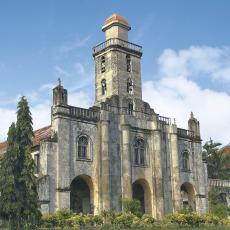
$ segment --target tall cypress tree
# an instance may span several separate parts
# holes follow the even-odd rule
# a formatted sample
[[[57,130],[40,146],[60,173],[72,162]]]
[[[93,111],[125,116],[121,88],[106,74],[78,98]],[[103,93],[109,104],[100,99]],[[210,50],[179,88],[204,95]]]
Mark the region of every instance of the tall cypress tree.
[[[18,104],[16,128],[14,124],[12,124],[9,130],[7,142],[7,151],[1,162],[0,169],[0,189],[1,193],[0,200],[0,214],[9,220],[10,225],[10,229],[33,229],[39,221],[41,216],[39,209],[39,203],[36,183],[36,177],[34,176],[35,168],[35,164],[31,156],[32,138],[33,136],[32,119],[27,100],[23,96]]]
[[[20,219],[18,219],[19,227],[24,229],[28,226],[30,228],[34,225],[36,225],[39,220],[41,215],[39,209],[39,203],[36,182],[36,177],[34,176],[35,168],[35,164],[32,158],[31,153],[32,141],[33,133],[31,112],[30,111],[27,100],[23,96],[18,104],[17,118],[16,129],[16,140],[18,147],[18,157],[16,166],[17,174],[18,175],[15,179],[16,188],[18,200],[18,209],[20,213]]]
[[[6,152],[3,157],[0,161],[0,193],[1,191],[0,200],[0,214],[3,219],[7,219],[9,221],[11,230],[16,225],[15,220],[16,220],[18,215],[19,215],[17,205],[17,197],[15,191],[16,191],[15,182],[15,177],[16,165],[15,165],[17,158],[18,147],[16,143],[16,130],[15,125],[13,122],[9,129],[8,133],[7,144],[7,148]]]

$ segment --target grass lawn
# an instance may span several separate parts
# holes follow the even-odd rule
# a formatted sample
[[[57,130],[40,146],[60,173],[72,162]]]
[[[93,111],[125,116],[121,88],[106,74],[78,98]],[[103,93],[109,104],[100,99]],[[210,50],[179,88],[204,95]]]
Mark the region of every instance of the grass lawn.
[[[200,227],[196,228],[190,227],[162,227],[144,228],[140,228],[134,229],[136,228],[127,229],[113,228],[109,228],[109,229],[105,227],[103,228],[81,228],[81,230],[112,230],[230,230],[230,227],[224,226],[216,226],[214,227]],[[72,229],[68,229],[70,230],[74,230],[74,228]]]

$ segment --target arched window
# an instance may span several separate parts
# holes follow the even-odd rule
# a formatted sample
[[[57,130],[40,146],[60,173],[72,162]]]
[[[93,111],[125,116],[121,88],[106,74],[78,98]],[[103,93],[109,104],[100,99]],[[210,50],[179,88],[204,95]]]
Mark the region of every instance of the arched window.
[[[87,137],[83,136],[80,136],[78,140],[78,158],[81,159],[87,159],[88,151],[88,141]]]
[[[103,95],[107,94],[106,93],[107,88],[106,84],[106,80],[104,78],[101,82],[102,94]]]
[[[134,164],[137,165],[144,165],[146,164],[145,153],[145,144],[144,140],[139,138],[140,139],[136,139],[134,146]]]
[[[130,77],[127,81],[127,91],[129,94],[133,94],[133,81]]]
[[[126,56],[126,60],[127,72],[131,72],[131,57],[128,53]]]
[[[129,115],[133,115],[133,103],[131,101],[128,105],[128,113]]]
[[[187,151],[184,151],[182,154],[182,169],[185,170],[189,170],[189,155]]]
[[[101,72],[104,73],[105,71],[105,56],[102,56],[101,59]]]

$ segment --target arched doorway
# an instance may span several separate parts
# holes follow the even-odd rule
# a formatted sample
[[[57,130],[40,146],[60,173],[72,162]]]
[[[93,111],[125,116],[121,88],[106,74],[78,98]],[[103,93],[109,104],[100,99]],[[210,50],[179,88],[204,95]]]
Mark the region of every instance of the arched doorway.
[[[193,185],[190,183],[186,182],[182,184],[180,189],[181,193],[182,202],[183,208],[187,209],[191,209],[195,211],[196,210],[195,197],[195,191]]]
[[[78,213],[92,213],[93,211],[93,189],[92,182],[90,177],[85,175],[81,175],[81,176],[76,177],[72,182],[70,186],[70,209],[75,212]]]
[[[146,213],[151,214],[151,194],[149,186],[147,181],[143,179],[138,179],[140,180],[135,181],[132,186],[132,195],[133,199],[139,200],[141,205],[141,210],[142,214]]]

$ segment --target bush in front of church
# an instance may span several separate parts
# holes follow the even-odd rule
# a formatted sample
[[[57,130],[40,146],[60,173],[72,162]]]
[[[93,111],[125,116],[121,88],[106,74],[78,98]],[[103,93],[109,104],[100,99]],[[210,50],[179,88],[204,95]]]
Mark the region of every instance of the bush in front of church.
[[[186,227],[219,226],[230,226],[230,220],[226,219],[220,218],[212,214],[200,215],[194,212],[192,213],[178,213],[171,215],[167,216],[160,220],[156,220],[150,215],[146,214],[140,217],[137,216],[130,212],[122,212],[118,213],[111,211],[104,211],[101,215],[83,214],[81,213],[77,214],[67,210],[63,210],[57,212],[53,214],[47,214],[43,215],[42,219],[42,223],[41,227],[44,228],[70,229],[71,228],[76,229],[92,227],[96,229],[147,229],[163,227],[170,229],[171,228]]]

